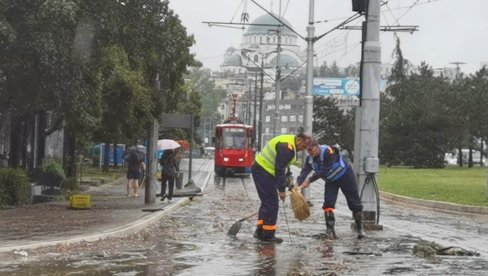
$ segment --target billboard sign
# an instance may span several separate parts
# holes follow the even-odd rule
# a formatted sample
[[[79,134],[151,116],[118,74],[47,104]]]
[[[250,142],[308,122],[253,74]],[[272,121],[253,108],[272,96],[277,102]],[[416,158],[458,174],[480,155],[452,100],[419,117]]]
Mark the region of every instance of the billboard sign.
[[[312,95],[315,96],[350,96],[359,97],[360,91],[359,79],[355,78],[313,78]]]

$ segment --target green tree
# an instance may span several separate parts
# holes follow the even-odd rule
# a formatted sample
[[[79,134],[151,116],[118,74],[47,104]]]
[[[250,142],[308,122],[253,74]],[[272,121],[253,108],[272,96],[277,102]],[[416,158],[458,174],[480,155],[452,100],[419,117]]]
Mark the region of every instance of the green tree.
[[[342,149],[346,149],[347,151],[352,152],[354,145],[354,122],[352,110],[348,111],[340,109],[337,105],[337,100],[332,97],[314,97],[314,110],[313,123],[314,135],[320,143],[331,145],[335,145],[338,144]]]
[[[98,79],[99,87],[105,87],[105,107],[113,110],[103,113],[115,117],[122,111],[115,106],[120,106],[120,91],[111,91],[117,90],[119,85],[123,85],[127,92],[124,100],[129,92],[137,94],[130,97],[135,97],[139,100],[134,102],[125,117],[126,124],[138,124],[140,129],[121,128],[104,138],[113,141],[116,135],[118,139],[126,139],[134,141],[137,135],[143,136],[145,133],[144,129],[153,118],[160,118],[163,113],[172,113],[177,111],[179,107],[186,99],[186,93],[183,86],[183,75],[186,71],[188,66],[198,65],[188,48],[194,43],[193,36],[188,36],[185,29],[178,18],[168,6],[168,1],[150,0],[121,1],[105,2],[92,1],[90,7],[97,22],[98,29],[97,42],[99,49],[108,49],[119,48],[125,52],[128,62],[114,62],[111,67],[119,65],[121,70],[126,73],[118,75],[118,80],[108,86],[99,83],[105,78]],[[109,129],[113,126],[108,119],[100,125],[100,129]],[[98,50],[97,59],[101,60],[109,52]],[[160,83],[160,89],[153,89],[156,81]],[[104,66],[95,69],[103,71]],[[117,57],[118,61],[125,60]],[[124,131],[123,135],[120,131]]]
[[[444,167],[444,154],[449,150],[449,139],[446,135],[446,130],[450,124],[450,115],[446,111],[450,108],[440,99],[447,94],[448,84],[445,79],[433,76],[433,70],[423,63],[418,69],[418,74],[414,73],[387,89],[387,94],[390,106],[384,110],[391,113],[382,116],[381,128],[384,133],[382,137],[381,149],[384,161],[395,164],[401,162],[407,165],[417,167]]]
[[[462,101],[464,108],[463,112],[465,119],[464,125],[467,130],[465,131],[466,136],[464,141],[469,149],[468,164],[469,168],[473,166],[473,150],[477,150],[484,151],[481,141],[486,141],[487,136],[488,124],[485,119],[488,114],[486,107],[488,103],[488,71],[485,66],[473,74],[466,78],[462,78],[461,86],[456,90],[460,90],[463,97]]]
[[[113,142],[133,143],[146,132],[148,122],[151,116],[151,110],[152,104],[150,100],[148,89],[141,70],[131,70],[129,63],[127,53],[120,47],[114,46],[103,49],[96,78],[96,82],[101,93],[103,106],[100,127],[95,130],[95,137],[100,141]]]
[[[195,92],[201,95],[202,104],[202,108],[201,112],[202,116],[208,117],[216,113],[221,100],[226,97],[226,91],[220,87],[217,87],[209,71],[204,69],[196,68],[191,68],[186,76],[185,86],[185,90]]]
[[[134,137],[151,118],[158,118],[162,113],[177,110],[179,103],[185,100],[186,93],[183,89],[183,76],[188,66],[198,65],[188,48],[194,43],[193,37],[188,36],[178,17],[168,8],[168,1],[150,0],[110,1],[86,0],[43,0],[39,1],[25,0],[3,0],[0,10],[0,73],[0,107],[12,111],[16,126],[28,121],[34,112],[52,111],[59,120],[65,122],[65,166],[68,176],[75,174],[75,163],[76,147],[91,138],[92,130],[105,139],[129,139]],[[152,89],[155,78],[160,80],[161,90]],[[21,145],[10,151],[19,155]],[[102,133],[101,129],[110,130],[110,134]],[[124,120],[118,123],[116,117]],[[19,133],[14,128],[13,135]],[[56,123],[59,128],[64,124]],[[126,103],[128,99],[135,102]]]
[[[18,167],[18,160],[26,161],[20,155],[28,140],[18,138],[28,136],[32,130],[24,129],[17,129],[20,124],[30,125],[34,114],[41,114],[46,111],[54,112],[57,116],[58,122],[65,121],[68,125],[65,134],[69,137],[75,131],[83,135],[97,119],[97,97],[86,83],[83,74],[83,67],[72,53],[79,11],[78,1],[2,1],[0,20],[3,26],[1,33],[2,41],[0,48],[0,55],[2,59],[0,70],[3,74],[4,80],[0,96],[0,106],[12,113],[13,133],[18,135],[11,138],[11,166]],[[69,144],[74,144],[76,140],[71,140]],[[54,126],[62,126],[59,122]]]

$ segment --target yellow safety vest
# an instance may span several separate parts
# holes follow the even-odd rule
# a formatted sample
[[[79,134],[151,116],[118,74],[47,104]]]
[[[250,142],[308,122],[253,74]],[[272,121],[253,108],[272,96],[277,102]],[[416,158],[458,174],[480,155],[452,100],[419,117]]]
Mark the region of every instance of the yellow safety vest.
[[[295,135],[279,135],[270,140],[262,150],[257,156],[255,160],[258,164],[273,176],[275,176],[275,162],[277,153],[276,148],[277,143],[281,142],[282,143],[288,143],[289,149],[294,151],[294,156],[287,166],[289,167],[297,161],[296,154]]]

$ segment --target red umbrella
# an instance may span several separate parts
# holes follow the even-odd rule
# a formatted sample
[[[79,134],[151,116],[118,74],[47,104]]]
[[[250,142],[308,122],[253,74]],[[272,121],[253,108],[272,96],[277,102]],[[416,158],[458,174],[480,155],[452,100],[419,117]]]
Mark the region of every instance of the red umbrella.
[[[177,143],[180,144],[183,150],[189,150],[190,148],[190,144],[185,140],[178,140]]]

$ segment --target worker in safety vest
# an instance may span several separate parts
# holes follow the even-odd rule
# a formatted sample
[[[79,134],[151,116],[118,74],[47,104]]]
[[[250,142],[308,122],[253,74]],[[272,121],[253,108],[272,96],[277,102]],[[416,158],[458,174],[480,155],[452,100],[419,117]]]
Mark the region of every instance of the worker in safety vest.
[[[287,171],[289,171],[289,167],[297,161],[297,152],[307,149],[312,137],[304,133],[300,133],[296,135],[279,135],[270,140],[256,157],[251,169],[252,176],[261,202],[256,229],[254,237],[262,241],[279,243],[282,242],[282,238],[275,237],[276,225],[279,207],[279,199],[284,200],[286,196],[286,183]]]
[[[316,140],[312,140],[307,150],[309,154],[306,159],[300,174],[297,178],[297,182],[302,188],[306,188],[313,182],[321,177],[325,182],[324,202],[322,207],[325,215],[326,233],[326,237],[332,239],[337,238],[334,227],[335,223],[334,211],[339,189],[339,187],[346,198],[349,209],[352,211],[358,233],[358,238],[363,238],[362,212],[363,208],[359,195],[356,177],[352,168],[345,158],[339,152],[338,148],[325,145],[320,145]],[[306,178],[311,171],[315,171],[313,175],[307,179]]]

